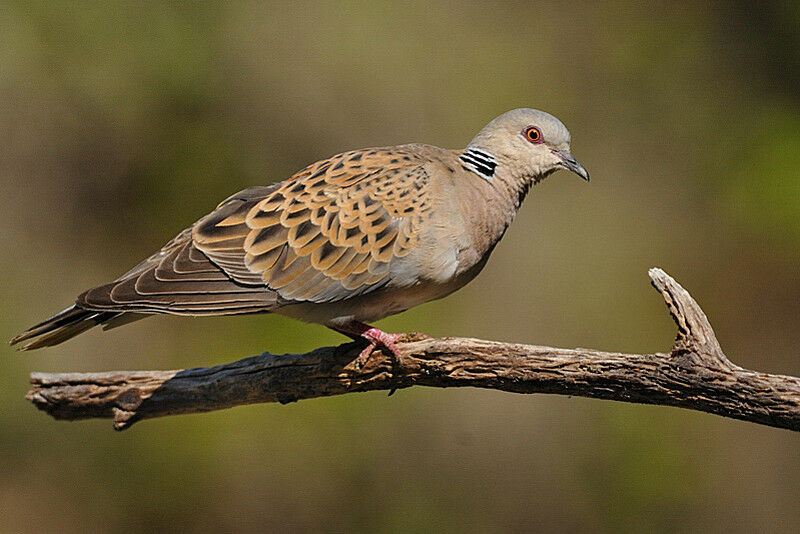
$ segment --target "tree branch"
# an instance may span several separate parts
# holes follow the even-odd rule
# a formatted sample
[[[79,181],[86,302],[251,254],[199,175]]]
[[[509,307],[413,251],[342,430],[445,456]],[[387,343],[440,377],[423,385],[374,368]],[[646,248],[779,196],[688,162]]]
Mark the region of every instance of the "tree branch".
[[[287,402],[360,391],[401,389],[415,385],[438,387],[480,387],[519,393],[550,393],[682,407],[800,432],[800,378],[749,371],[732,364],[725,356],[704,313],[686,290],[659,268],[649,272],[654,287],[662,294],[678,327],[678,337],[670,353],[642,354],[623,354],[584,349],[564,349],[461,338],[432,339],[418,334],[408,336],[398,344],[404,356],[397,364],[377,349],[365,363],[356,357],[363,345],[356,343],[321,348],[305,354],[272,355],[267,353],[216,367],[169,371],[134,371],[54,374],[32,373],[28,400],[57,419],[113,418],[115,429],[124,430],[140,419],[217,410],[250,403]]]

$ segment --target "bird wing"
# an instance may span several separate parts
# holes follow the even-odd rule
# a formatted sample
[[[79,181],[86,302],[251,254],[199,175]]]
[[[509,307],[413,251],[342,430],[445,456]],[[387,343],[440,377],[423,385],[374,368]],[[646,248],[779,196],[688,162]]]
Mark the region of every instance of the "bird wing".
[[[160,312],[191,315],[248,313],[273,309],[278,301],[278,296],[262,285],[256,286],[238,283],[213,263],[193,245],[190,228],[183,231],[159,251],[113,282],[85,291],[76,300],[77,305],[84,309],[102,311]]]
[[[333,302],[366,293],[388,284],[392,259],[407,255],[418,243],[422,220],[429,214],[428,175],[424,169],[425,158],[408,146],[351,151],[312,164],[285,181],[270,186],[249,188],[223,201],[215,210],[173,239],[159,251],[113,282],[87,291],[78,297],[77,304],[85,309],[160,312],[183,314],[222,314],[267,311],[291,302]]]
[[[407,255],[418,242],[422,219],[429,214],[428,175],[424,167],[426,160],[410,147],[391,147],[351,151],[314,163],[284,182],[278,184],[256,203],[225,204],[193,226],[193,241],[196,247],[233,279],[244,284],[263,284],[285,301],[333,302],[369,292],[388,283],[392,259]]]

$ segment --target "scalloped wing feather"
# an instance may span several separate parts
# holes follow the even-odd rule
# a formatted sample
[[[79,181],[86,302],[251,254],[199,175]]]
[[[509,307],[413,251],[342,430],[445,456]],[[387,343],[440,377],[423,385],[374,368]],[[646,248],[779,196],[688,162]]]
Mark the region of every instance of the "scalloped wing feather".
[[[370,291],[388,284],[392,259],[405,256],[418,244],[422,220],[430,214],[429,177],[424,167],[426,159],[410,147],[389,147],[346,152],[312,164],[289,179],[273,186],[260,199],[222,203],[218,209],[195,225],[193,235],[195,246],[237,282],[251,284],[260,281],[286,301],[332,302]]]
[[[430,214],[429,179],[424,167],[425,159],[410,148],[394,147],[347,152],[313,164],[283,183],[243,190],[220,203],[216,210],[179,234],[160,250],[114,282],[88,290],[77,298],[77,305],[91,310],[157,312],[181,314],[224,314],[269,311],[284,304],[299,301],[332,302],[367,293],[388,284],[392,259],[406,255],[418,244],[422,219]]]

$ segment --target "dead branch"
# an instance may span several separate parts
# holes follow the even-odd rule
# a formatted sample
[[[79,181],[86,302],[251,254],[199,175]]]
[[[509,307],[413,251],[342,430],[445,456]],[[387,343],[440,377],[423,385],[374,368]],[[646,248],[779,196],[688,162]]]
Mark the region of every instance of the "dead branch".
[[[399,344],[404,356],[397,364],[377,349],[365,363],[355,359],[363,345],[356,343],[321,348],[305,354],[272,355],[268,353],[215,367],[168,371],[131,371],[57,374],[33,373],[27,399],[57,419],[113,418],[115,428],[121,431],[141,419],[171,415],[212,411],[240,405],[269,402],[286,402],[362,391],[403,389],[415,385],[438,387],[480,387],[519,393],[549,393],[682,407],[800,432],[800,378],[749,371],[732,364],[725,356],[705,315],[687,291],[661,269],[650,269],[651,282],[662,295],[678,328],[678,336],[670,353],[626,354],[583,349],[564,349],[461,338],[434,339],[412,334]]]

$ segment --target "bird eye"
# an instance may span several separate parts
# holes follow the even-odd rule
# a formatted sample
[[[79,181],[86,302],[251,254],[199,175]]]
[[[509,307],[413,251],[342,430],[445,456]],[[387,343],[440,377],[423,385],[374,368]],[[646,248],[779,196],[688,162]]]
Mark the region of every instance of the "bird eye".
[[[539,129],[533,126],[529,126],[523,130],[523,134],[526,139],[532,143],[537,144],[542,142],[542,136]]]

